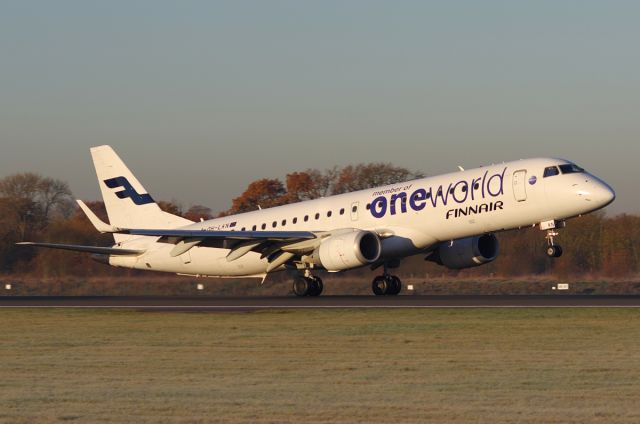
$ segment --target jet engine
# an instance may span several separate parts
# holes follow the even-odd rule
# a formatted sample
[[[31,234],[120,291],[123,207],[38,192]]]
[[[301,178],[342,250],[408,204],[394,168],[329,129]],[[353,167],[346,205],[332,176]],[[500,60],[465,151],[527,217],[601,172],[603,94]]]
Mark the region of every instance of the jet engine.
[[[461,269],[478,266],[492,261],[497,258],[499,251],[499,243],[494,234],[486,234],[485,235],[465,238],[442,243],[427,260],[431,260],[450,269]]]
[[[381,242],[377,234],[367,231],[355,230],[347,232],[333,235],[323,241],[321,245],[313,252],[312,256],[313,262],[323,267],[329,271],[340,271],[358,267],[375,262],[380,258],[382,247]]]

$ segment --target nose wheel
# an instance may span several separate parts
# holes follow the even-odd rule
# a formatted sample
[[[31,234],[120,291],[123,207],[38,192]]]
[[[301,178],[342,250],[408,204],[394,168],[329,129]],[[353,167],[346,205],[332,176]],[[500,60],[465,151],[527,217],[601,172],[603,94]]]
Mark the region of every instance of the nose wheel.
[[[400,279],[396,276],[388,274],[383,274],[375,277],[372,283],[372,289],[373,293],[377,296],[388,295],[398,295],[402,288],[402,284]]]
[[[561,256],[563,252],[561,246],[555,243],[555,237],[559,235],[557,231],[553,229],[549,229],[546,236],[547,244],[546,253],[548,257],[553,258],[557,258]]]
[[[557,245],[552,245],[554,246],[548,246],[546,252],[547,256],[551,258],[557,258],[561,256],[563,252],[561,246]]]

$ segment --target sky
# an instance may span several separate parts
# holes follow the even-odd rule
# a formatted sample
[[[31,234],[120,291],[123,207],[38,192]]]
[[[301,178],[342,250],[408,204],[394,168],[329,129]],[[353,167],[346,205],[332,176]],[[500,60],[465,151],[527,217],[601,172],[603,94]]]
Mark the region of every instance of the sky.
[[[186,207],[199,203],[220,212],[253,181],[260,178],[283,178],[289,172],[371,162],[387,162],[431,175],[521,158],[547,156],[571,159],[614,186],[618,197],[607,213],[640,213],[638,196],[640,139],[640,1],[374,1],[243,1],[6,1],[0,2],[0,177],[27,170],[67,181],[76,197],[96,201],[100,195],[88,147],[110,143],[156,199],[174,200]]]

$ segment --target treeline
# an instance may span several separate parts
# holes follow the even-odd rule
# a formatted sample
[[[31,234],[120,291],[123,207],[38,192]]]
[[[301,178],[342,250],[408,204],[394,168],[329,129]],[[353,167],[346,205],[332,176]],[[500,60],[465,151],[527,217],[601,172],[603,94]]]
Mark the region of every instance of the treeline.
[[[495,262],[477,268],[459,271],[451,271],[418,257],[406,259],[397,273],[402,276],[412,276],[425,279],[436,278],[554,276],[565,278],[624,278],[637,275],[640,271],[640,216],[624,215],[610,217],[599,211],[570,221],[557,240],[564,248],[564,256],[554,260],[546,257],[544,232],[535,227],[497,234],[500,241],[500,255]],[[76,206],[68,186],[65,182],[30,173],[21,173],[0,179],[0,272],[4,274],[50,277],[128,276],[143,275],[150,277],[158,274],[116,269],[91,261],[88,255],[63,251],[17,247],[14,243],[25,240],[94,245],[112,245],[113,239],[109,234],[98,234],[81,211]],[[233,200],[231,207],[219,215],[242,212],[371,187],[418,178],[421,174],[387,164],[365,164],[319,171],[314,169],[288,174],[284,182],[277,179],[266,179],[252,182],[242,194]],[[210,218],[214,215],[210,209],[199,204],[186,209],[172,202],[158,202],[164,210],[196,221]],[[89,206],[103,219],[107,220],[103,202],[90,202]],[[367,269],[348,272],[349,277],[371,274]]]
[[[251,211],[255,210],[259,207],[266,208],[364,189],[406,181],[423,177],[423,174],[384,163],[372,163],[368,164],[350,165],[343,168],[334,167],[323,171],[312,169],[287,174],[284,182],[278,179],[262,179],[252,182],[240,196],[233,199],[231,208],[221,214],[225,215]]]

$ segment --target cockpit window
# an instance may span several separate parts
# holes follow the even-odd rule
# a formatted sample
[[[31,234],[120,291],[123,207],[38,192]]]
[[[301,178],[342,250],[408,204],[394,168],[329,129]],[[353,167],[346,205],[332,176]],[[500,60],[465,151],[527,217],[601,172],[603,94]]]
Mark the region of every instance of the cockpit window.
[[[580,173],[584,172],[584,169],[576,165],[571,163],[572,164],[567,164],[559,165],[560,171],[561,169],[562,174]]]
[[[558,175],[559,175],[560,172],[556,166],[550,166],[546,168],[545,168],[543,176],[544,178],[553,176]]]

